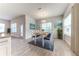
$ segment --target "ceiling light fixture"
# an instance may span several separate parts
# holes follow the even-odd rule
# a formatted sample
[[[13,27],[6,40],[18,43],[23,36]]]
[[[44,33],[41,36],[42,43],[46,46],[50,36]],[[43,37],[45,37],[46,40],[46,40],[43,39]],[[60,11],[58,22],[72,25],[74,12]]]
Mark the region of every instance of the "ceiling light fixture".
[[[38,10],[41,10],[43,8],[38,8]]]

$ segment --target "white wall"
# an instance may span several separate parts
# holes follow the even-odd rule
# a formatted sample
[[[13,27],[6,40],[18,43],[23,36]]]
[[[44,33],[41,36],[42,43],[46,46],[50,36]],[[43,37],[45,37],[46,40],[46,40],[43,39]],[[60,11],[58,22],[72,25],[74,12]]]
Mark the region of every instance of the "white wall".
[[[25,22],[26,30],[26,34],[25,38],[28,39],[32,37],[32,32],[35,30],[31,30],[30,27],[30,23],[35,24],[36,24],[36,23],[35,19],[28,15],[26,15],[25,18],[26,22],[25,20],[26,24]]]
[[[72,23],[71,28],[72,26],[71,30],[72,28],[71,33],[71,48],[75,54],[79,56],[79,4],[75,4],[72,8]]]
[[[71,9],[74,4],[72,3],[73,4],[69,4],[69,5],[65,11],[63,19],[64,18],[66,18],[71,11]]]

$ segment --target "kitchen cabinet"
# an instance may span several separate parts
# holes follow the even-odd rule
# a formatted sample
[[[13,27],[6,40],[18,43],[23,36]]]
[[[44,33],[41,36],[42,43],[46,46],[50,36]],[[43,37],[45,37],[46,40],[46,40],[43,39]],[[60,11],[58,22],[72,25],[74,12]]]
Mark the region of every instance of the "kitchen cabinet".
[[[0,38],[0,56],[10,56],[11,54],[11,38]]]

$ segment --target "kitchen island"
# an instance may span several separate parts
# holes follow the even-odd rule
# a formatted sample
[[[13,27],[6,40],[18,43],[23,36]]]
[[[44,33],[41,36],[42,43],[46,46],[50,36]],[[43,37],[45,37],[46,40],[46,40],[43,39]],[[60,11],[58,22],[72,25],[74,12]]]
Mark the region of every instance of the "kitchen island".
[[[0,37],[0,56],[10,56],[11,54],[11,37],[9,36],[5,37]]]

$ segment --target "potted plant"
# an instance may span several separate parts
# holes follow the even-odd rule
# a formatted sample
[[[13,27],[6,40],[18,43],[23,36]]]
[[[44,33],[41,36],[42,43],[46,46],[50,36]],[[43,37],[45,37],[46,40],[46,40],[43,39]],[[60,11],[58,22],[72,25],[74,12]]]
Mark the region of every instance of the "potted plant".
[[[63,35],[62,30],[63,29],[58,28],[57,31],[57,33],[58,39],[62,39],[62,33]]]
[[[62,39],[63,34],[62,27],[62,22],[59,22],[57,25],[57,35],[58,39]]]

